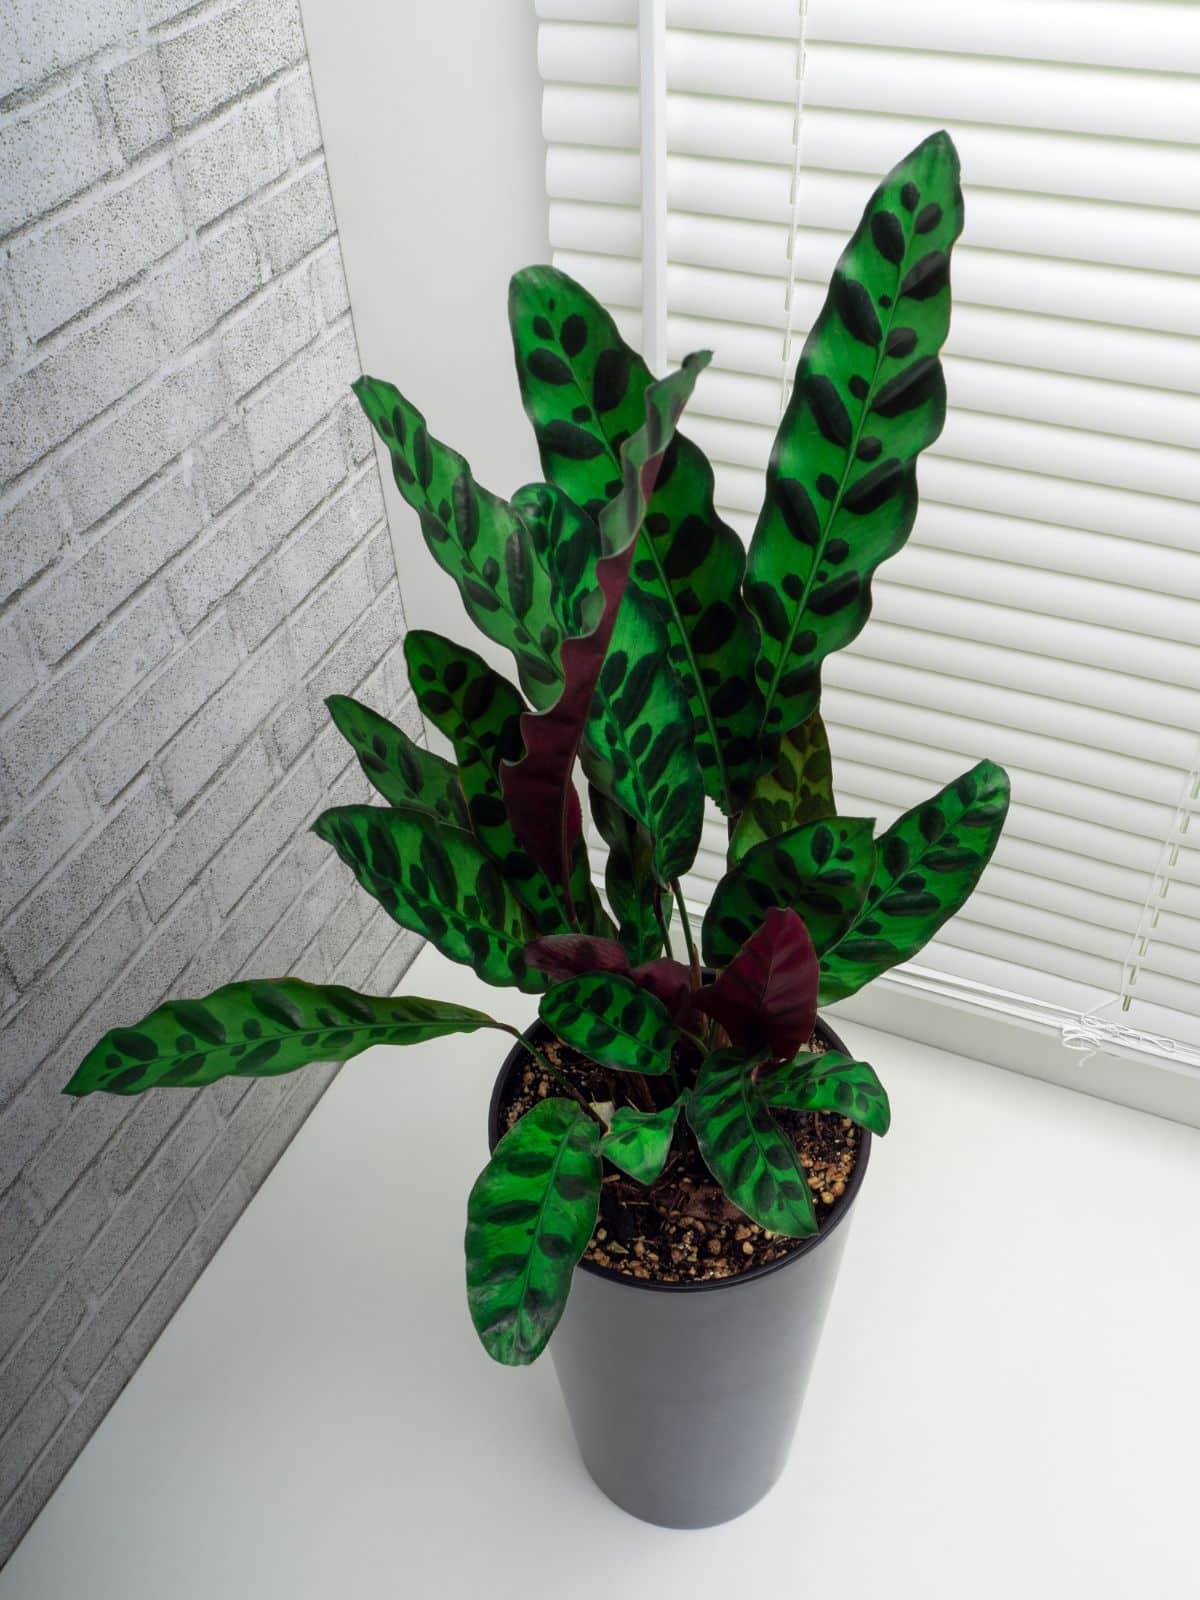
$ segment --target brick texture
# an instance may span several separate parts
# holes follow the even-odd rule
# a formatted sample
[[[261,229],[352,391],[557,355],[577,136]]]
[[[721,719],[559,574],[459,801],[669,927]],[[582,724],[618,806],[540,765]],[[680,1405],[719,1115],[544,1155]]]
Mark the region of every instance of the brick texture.
[[[68,7],[0,1],[0,164],[11,177],[0,200],[0,1173],[0,1562],[10,1552],[331,1079],[330,1066],[279,1080],[230,1080],[199,1093],[70,1101],[58,1092],[80,1058],[108,1027],[131,1021],[170,993],[195,993],[242,975],[279,971],[393,990],[420,942],[396,928],[307,829],[319,809],[369,792],[320,703],[329,692],[356,693],[420,736],[420,720],[400,673],[403,614],[370,438],[347,391],[359,364],[296,0],[92,0]]]

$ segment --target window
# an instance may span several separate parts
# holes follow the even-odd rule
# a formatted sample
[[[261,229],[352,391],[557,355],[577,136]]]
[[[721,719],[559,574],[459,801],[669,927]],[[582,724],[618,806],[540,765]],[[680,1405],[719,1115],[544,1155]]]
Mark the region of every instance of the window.
[[[922,506],[909,546],[876,574],[874,616],[856,642],[826,663],[824,700],[842,812],[890,818],[986,754],[1010,768],[1015,798],[1006,834],[976,896],[919,958],[873,986],[897,1002],[917,996],[982,1017],[1017,1016],[1063,1045],[1137,1062],[1200,1065],[1200,30],[1200,7],[1147,0],[1013,0],[994,8],[950,0],[640,0],[622,0],[538,0],[550,232],[555,262],[595,291],[653,363],[703,345],[716,351],[686,425],[714,462],[722,514],[748,540],[761,501],[763,473],[791,373],[839,252],[878,178],[933,128],[948,127],[962,155],[967,223],[954,263],[955,312],[945,362],[951,404],[944,432],[918,468]],[[687,893],[699,905],[723,869],[724,828],[714,813]]]

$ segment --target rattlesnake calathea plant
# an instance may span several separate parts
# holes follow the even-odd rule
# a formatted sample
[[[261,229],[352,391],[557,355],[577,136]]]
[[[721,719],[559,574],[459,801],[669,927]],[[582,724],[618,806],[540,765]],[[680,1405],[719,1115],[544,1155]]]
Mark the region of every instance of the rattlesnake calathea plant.
[[[467,648],[426,630],[406,634],[405,655],[419,708],[454,748],[453,762],[431,753],[366,705],[335,695],[328,707],[383,803],[329,809],[314,826],[394,919],[488,982],[538,995],[538,1015],[558,1041],[612,1073],[616,1100],[589,1103],[544,1035],[527,1045],[552,1088],[502,1136],[469,1198],[466,1238],[468,1305],[484,1347],[502,1363],[529,1363],[549,1340],[596,1222],[604,1164],[652,1187],[687,1140],[731,1203],[764,1228],[799,1239],[817,1228],[807,1176],[778,1111],[833,1112],[883,1134],[890,1120],[886,1094],[869,1064],[814,1047],[815,1012],[913,955],[966,900],[990,856],[1007,812],[1007,777],[986,759],[877,833],[872,820],[836,814],[819,703],[821,662],[864,626],[874,568],[903,545],[915,518],[915,457],[942,429],[946,392],[938,353],[948,329],[950,251],[963,223],[957,155],[942,132],[924,141],[883,180],[838,262],[826,302],[807,339],[768,467],[763,507],[748,552],[714,509],[712,468],[676,426],[708,354],[656,380],[595,299],[560,271],[534,266],[513,277],[509,304],[519,383],[547,477],[505,500],[476,483],[464,458],[429,435],[420,412],[390,384],[365,376],[354,386],[435,558],[456,583],[472,621],[515,658],[516,684]],[[285,978],[234,982],[201,999],[174,1000],[100,1040],[66,1087],[72,1095],[206,1085],[225,1076],[269,1076],[364,1050],[505,1025],[454,1001],[372,995]],[[696,950],[679,887],[698,850],[706,795],[728,817],[728,871],[713,893]],[[607,859],[605,904],[591,877],[582,821],[580,772]]]

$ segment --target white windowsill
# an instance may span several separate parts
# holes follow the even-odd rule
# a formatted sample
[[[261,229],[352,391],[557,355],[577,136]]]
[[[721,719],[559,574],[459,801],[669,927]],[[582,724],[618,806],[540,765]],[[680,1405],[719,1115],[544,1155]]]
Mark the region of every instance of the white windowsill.
[[[893,1097],[894,1131],[876,1145],[791,1461],[780,1486],[746,1519],[702,1534],[669,1533],[634,1522],[599,1495],[579,1464],[548,1360],[520,1373],[494,1367],[477,1347],[463,1303],[461,1241],[466,1192],[486,1153],[483,1118],[505,1039],[488,1032],[360,1057],[341,1072],[0,1577],[2,1600],[200,1600],[404,1596],[406,1600],[599,1600],[769,1594],[973,1600],[1064,1594],[1119,1600],[1136,1593],[1193,1594],[1200,1583],[1193,1500],[1200,1405],[1194,1351],[1199,1315],[1200,1132],[844,1021],[848,1042],[881,1070]],[[406,992],[456,997],[523,1024],[534,1012],[529,998],[484,987],[427,949],[404,980]]]

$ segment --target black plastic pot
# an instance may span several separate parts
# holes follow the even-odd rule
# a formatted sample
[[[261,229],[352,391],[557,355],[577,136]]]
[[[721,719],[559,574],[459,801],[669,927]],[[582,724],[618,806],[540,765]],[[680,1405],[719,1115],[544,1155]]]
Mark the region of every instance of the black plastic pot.
[[[642,1520],[667,1527],[701,1528],[729,1521],[753,1507],[776,1482],[786,1463],[848,1232],[849,1218],[868,1164],[871,1136],[864,1129],[856,1163],[846,1190],[819,1232],[780,1261],[708,1283],[666,1284],[626,1277],[583,1260],[576,1270],[567,1307],[549,1347],[583,1461],[595,1482],[616,1504]],[[500,1117],[509,1075],[523,1063],[520,1044],[509,1053],[498,1075],[489,1113],[489,1143],[493,1149],[500,1136]],[[818,1033],[834,1051],[846,1048],[828,1026],[818,1021]],[[527,1031],[536,1042],[550,1035],[540,1022]]]

